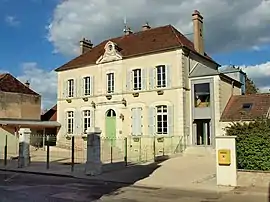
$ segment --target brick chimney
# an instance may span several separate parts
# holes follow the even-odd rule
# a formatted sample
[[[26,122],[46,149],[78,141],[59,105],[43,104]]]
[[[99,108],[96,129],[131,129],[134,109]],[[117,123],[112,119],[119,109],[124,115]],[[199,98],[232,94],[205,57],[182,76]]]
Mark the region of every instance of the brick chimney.
[[[151,27],[147,21],[146,24],[145,23],[142,27],[142,31],[145,31],[151,29]]]
[[[196,51],[202,55],[204,55],[204,47],[203,30],[203,18],[199,11],[197,10],[195,10],[192,15],[193,24],[194,34],[194,47]]]
[[[80,42],[80,53],[83,54],[89,51],[93,48],[93,44],[90,42],[92,41],[85,38],[83,38]]]
[[[28,79],[25,83],[25,86],[29,88],[30,88],[30,83]]]

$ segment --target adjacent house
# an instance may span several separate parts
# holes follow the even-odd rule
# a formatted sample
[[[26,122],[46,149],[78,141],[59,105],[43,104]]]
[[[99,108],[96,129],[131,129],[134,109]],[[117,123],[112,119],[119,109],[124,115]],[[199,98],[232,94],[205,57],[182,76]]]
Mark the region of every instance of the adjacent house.
[[[236,95],[231,97],[225,109],[222,114],[220,121],[222,129],[234,122],[248,122],[253,121],[258,118],[269,119],[270,117],[270,95],[269,93],[265,93],[263,94],[258,94],[240,95],[242,96]],[[222,133],[225,133],[224,129]]]
[[[46,129],[52,128],[56,128],[61,125],[55,121],[41,121],[41,96],[30,88],[30,82],[22,83],[10,74],[6,73],[7,74],[0,74],[0,105],[1,109],[0,114],[0,148],[4,147],[6,136],[8,141],[8,149],[9,153],[16,154],[18,147],[18,132],[20,128],[30,128],[34,134],[40,132],[40,136],[44,133]]]
[[[93,126],[101,128],[103,137],[114,138],[130,136],[186,136],[186,145],[214,147],[214,137],[221,134],[220,118],[223,111],[232,95],[241,95],[242,81],[218,70],[219,64],[206,54],[204,49],[203,18],[197,9],[192,15],[194,31],[194,42],[192,42],[173,26],[169,25],[153,28],[146,24],[142,27],[141,31],[133,33],[130,28],[126,28],[122,36],[106,40],[95,46],[88,40],[84,39],[80,42],[82,54],[57,69],[58,79],[57,120],[62,125],[58,133],[58,144],[63,143],[66,136],[73,135],[79,138],[84,134],[87,128]]]

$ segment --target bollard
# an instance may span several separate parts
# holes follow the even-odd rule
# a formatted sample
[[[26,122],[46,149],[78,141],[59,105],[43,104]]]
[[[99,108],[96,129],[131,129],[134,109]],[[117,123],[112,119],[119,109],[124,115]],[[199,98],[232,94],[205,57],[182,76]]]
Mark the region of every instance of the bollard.
[[[128,165],[127,160],[127,137],[124,139],[125,143],[125,153],[124,158],[125,166],[127,166]]]
[[[7,134],[6,136],[5,142],[4,153],[4,165],[7,166]]]
[[[49,140],[49,136],[48,134],[46,138],[47,142],[47,159],[46,164],[47,162],[46,167],[48,169],[49,169],[49,165],[50,161],[49,163],[50,159],[50,149]]]
[[[111,143],[110,152],[110,158],[112,164],[113,162],[113,139],[111,139]]]
[[[74,160],[75,146],[75,138],[76,137],[72,136],[72,142],[71,157],[71,172],[75,171],[74,170]]]

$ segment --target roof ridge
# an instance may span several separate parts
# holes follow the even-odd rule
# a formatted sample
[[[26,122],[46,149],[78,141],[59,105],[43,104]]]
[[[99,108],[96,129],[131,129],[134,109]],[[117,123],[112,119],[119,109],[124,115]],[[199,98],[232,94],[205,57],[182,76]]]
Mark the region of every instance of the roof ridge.
[[[171,24],[169,25],[173,33],[177,39],[178,43],[181,45],[182,45],[181,41],[178,35],[177,36],[177,32],[183,36],[183,37],[187,38],[182,34],[181,34],[182,33],[178,31],[173,27],[175,26],[172,26]]]

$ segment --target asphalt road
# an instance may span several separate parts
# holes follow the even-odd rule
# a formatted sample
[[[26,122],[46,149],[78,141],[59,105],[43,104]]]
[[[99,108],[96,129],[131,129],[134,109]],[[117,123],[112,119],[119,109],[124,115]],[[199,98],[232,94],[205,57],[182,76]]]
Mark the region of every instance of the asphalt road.
[[[151,188],[135,187],[120,184],[95,182],[86,180],[49,176],[25,174],[18,173],[0,172],[0,202],[67,202],[89,202],[93,201],[108,202],[170,202],[174,201],[183,202],[257,202],[270,202],[266,196],[251,196],[247,193],[241,194],[235,194],[231,193],[227,194],[222,194],[192,191],[176,190]]]

